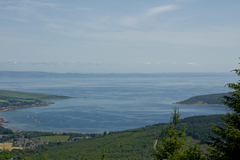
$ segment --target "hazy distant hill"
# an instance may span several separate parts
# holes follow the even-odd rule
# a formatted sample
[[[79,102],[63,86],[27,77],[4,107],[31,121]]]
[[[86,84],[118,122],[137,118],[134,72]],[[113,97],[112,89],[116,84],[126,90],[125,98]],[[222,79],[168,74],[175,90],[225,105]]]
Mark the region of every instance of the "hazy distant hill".
[[[104,77],[104,78],[108,77],[112,77],[127,78],[127,77],[132,78],[137,78],[141,77],[148,78],[152,77],[150,78],[174,77],[217,77],[225,77],[231,75],[228,73],[189,73],[185,72],[177,73],[60,73],[48,72],[28,71],[0,71],[0,76],[1,78],[8,77],[13,78],[17,78],[21,77],[28,78],[34,77],[35,78],[67,78],[65,77],[72,78],[90,77],[92,78],[96,77],[99,78]]]
[[[182,104],[197,105],[223,105],[223,103],[219,100],[224,96],[230,96],[230,94],[228,93],[221,93],[219,94],[215,94],[201,95],[189,98],[189,99],[179,102],[174,103],[177,104]]]

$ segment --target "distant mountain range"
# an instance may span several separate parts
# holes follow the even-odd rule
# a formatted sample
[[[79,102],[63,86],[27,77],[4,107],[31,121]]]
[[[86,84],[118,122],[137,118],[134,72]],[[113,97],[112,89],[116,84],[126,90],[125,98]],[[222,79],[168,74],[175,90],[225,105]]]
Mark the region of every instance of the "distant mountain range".
[[[49,72],[29,71],[0,71],[0,77],[4,78],[5,77],[15,78],[18,77],[32,78],[30,77],[39,78],[67,78],[65,77],[71,78],[90,77],[94,78],[95,77],[101,78],[102,77],[106,78],[107,77],[119,77],[125,78],[130,77],[128,78],[148,77],[152,78],[171,77],[217,77],[215,76],[221,77],[225,77],[231,75],[227,72],[217,73],[211,73],[207,72],[205,73],[191,72],[171,73],[61,73]]]

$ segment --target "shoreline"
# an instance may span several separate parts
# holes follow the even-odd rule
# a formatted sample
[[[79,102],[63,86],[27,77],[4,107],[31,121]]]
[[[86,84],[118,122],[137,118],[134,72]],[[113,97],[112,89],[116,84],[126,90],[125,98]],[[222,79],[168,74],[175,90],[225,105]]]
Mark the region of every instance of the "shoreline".
[[[3,124],[5,120],[4,119],[4,118],[0,117],[0,126],[3,126],[2,122]]]
[[[51,103],[47,105],[37,106],[33,106],[23,107],[15,108],[0,110],[0,112],[5,112],[13,110],[22,109],[37,107],[47,107],[51,105],[52,104],[54,104],[54,102],[51,102]],[[94,133],[103,133],[101,132],[85,132],[87,133],[76,131],[68,131],[70,132],[66,131],[48,131],[38,130],[34,130],[32,131],[43,132],[55,132],[70,133],[68,132],[79,133],[87,134]],[[171,104],[179,105],[197,105],[201,106],[199,105],[206,106],[225,106],[225,105],[209,104],[183,104],[173,103]],[[0,126],[6,128],[7,126],[8,125],[3,123],[11,123],[8,121],[4,121],[6,120],[2,117],[0,117]],[[27,130],[18,130],[21,131],[29,131]],[[188,116],[191,117],[193,116]],[[134,129],[136,128],[131,128]],[[115,132],[117,131],[112,131]],[[54,100],[53,98],[52,100]],[[170,104],[172,103],[168,103]]]
[[[12,108],[0,110],[0,112],[4,112],[13,110],[24,109],[28,108],[41,107],[46,107],[52,105],[50,104],[54,104],[54,102],[51,102],[45,105],[33,106],[19,107]]]
[[[31,108],[38,107],[47,107],[51,105],[52,104],[54,104],[54,102],[47,102],[47,104],[45,105],[33,106],[19,107],[6,109],[0,110],[0,112],[5,112],[14,110],[23,109]],[[7,125],[2,124],[6,121],[5,120],[3,117],[0,117],[0,126],[2,127]],[[47,99],[42,101],[45,101],[46,103],[46,100],[56,100],[58,99]],[[73,97],[69,97],[67,98],[71,98]],[[64,97],[63,99],[65,99]],[[9,121],[8,123],[10,123]]]
[[[215,104],[183,104],[177,103],[173,103],[171,104],[178,105],[193,105],[206,106],[225,106],[227,105]]]
[[[12,108],[8,109],[0,110],[0,112],[5,112],[14,110],[23,109],[29,108],[40,107],[46,107],[52,104],[54,104],[54,102],[52,102],[46,105],[38,106],[30,106],[26,107]],[[6,121],[5,120],[3,117],[0,117],[0,126],[2,127],[6,125],[2,124]]]

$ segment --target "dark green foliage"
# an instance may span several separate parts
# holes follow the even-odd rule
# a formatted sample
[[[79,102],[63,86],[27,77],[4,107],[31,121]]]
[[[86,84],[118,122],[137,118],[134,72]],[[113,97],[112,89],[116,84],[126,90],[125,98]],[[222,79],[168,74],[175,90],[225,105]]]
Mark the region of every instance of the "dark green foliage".
[[[200,143],[205,143],[203,142],[208,141],[210,140],[208,136],[209,135],[214,136],[212,135],[216,135],[211,131],[212,127],[211,124],[215,124],[219,126],[224,127],[223,121],[222,121],[218,115],[212,115],[210,116],[198,116],[188,117],[181,120],[179,126],[181,126],[183,122],[183,124],[187,124],[188,126],[186,133],[187,135],[192,137],[193,139],[200,140]]]
[[[0,160],[9,160],[11,158],[10,153],[8,150],[4,149],[3,148],[2,154],[0,156]]]
[[[173,107],[174,113],[171,114],[173,115],[169,124],[165,130],[162,130],[162,132],[160,135],[159,145],[154,146],[153,154],[155,160],[185,160],[190,159],[199,160],[203,159],[197,145],[191,146],[187,146],[187,140],[191,137],[187,137],[185,132],[188,126],[184,125],[181,130],[177,127],[178,122],[179,124],[180,119],[180,115],[178,110],[179,109],[175,107],[174,109]]]
[[[106,155],[105,150],[103,147],[102,152],[100,155],[100,160],[105,160]]]
[[[185,160],[202,160],[206,159],[202,156],[201,150],[200,152],[198,145],[196,143],[195,145],[190,147],[186,149],[184,158],[182,159]]]
[[[200,105],[204,104],[213,105],[223,105],[223,104],[220,99],[224,96],[228,96],[231,94],[227,93],[221,93],[219,94],[215,94],[201,95],[189,98],[189,99],[179,102],[175,103],[178,104],[196,104]]]
[[[43,153],[41,156],[41,160],[50,160],[47,154]]]
[[[188,137],[187,137],[185,132],[186,128],[186,125],[184,126],[182,130],[178,130],[177,127],[177,125],[180,119],[180,115],[178,109],[176,108],[174,108],[174,112],[170,122],[169,124],[165,130],[162,130],[162,132],[160,135],[159,145],[155,146],[153,151],[154,159],[159,160],[167,159],[171,159],[179,157],[179,159],[184,156],[183,152],[185,148],[183,147],[186,145]]]
[[[230,83],[226,85],[233,91],[228,93],[232,96],[224,96],[222,100],[222,101],[231,111],[232,112],[228,112],[225,116],[221,116],[221,118],[224,122],[225,127],[220,126],[216,125],[212,125],[212,130],[218,137],[214,136],[210,136],[211,141],[207,143],[210,147],[209,146],[210,155],[210,159],[224,160],[227,159],[232,160],[239,159],[240,155],[240,83],[239,82],[235,83]],[[240,70],[233,70],[239,75],[240,75]]]
[[[5,128],[1,126],[0,127],[0,134],[13,134],[13,131],[11,129]]]
[[[132,159],[151,159],[151,153],[152,145],[156,139],[159,131],[163,126],[148,126],[150,127],[136,129],[125,131],[113,133],[113,132],[108,135],[104,136],[98,135],[92,138],[84,139],[69,143],[62,143],[61,145],[53,144],[46,145],[44,149],[41,146],[33,150],[25,150],[33,159],[35,158],[40,159],[40,156],[45,149],[45,153],[49,156],[50,159],[60,159],[58,158],[67,159],[80,159],[84,151],[85,157],[89,159],[100,159],[104,155],[104,159],[125,159],[123,158]],[[11,155],[16,159],[19,155]],[[104,148],[105,152],[102,152],[102,148]],[[103,154],[100,155],[100,153],[105,153]]]
[[[27,155],[25,151],[26,150],[23,150],[23,154],[22,155],[21,160],[31,160]]]
[[[81,157],[80,160],[87,160],[87,158],[85,156],[84,152],[83,152]]]

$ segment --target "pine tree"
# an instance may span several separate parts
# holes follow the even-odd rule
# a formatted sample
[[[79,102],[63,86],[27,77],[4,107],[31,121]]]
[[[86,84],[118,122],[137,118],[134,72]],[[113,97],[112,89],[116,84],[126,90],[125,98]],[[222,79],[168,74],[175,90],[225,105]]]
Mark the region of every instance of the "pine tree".
[[[4,148],[3,149],[2,154],[0,156],[0,160],[9,160],[11,156],[10,157],[10,152]]]
[[[21,158],[21,160],[30,160],[29,156],[28,158],[26,153],[26,152],[27,151],[23,150],[23,154]]]
[[[209,149],[210,154],[209,157],[210,159],[227,160],[235,160],[240,158],[240,82],[236,82],[238,83],[230,83],[226,85],[233,91],[229,92],[231,96],[224,96],[222,100],[222,101],[227,107],[230,111],[225,116],[221,116],[222,121],[223,120],[225,127],[221,127],[216,125],[212,125],[212,132],[219,136],[217,137],[210,136],[208,137],[212,140],[211,141],[206,143],[210,146]],[[240,73],[240,69],[236,69],[235,71],[239,77]]]
[[[106,155],[105,150],[106,149],[102,148],[102,151],[100,155],[102,157],[99,159],[104,160],[105,160]]]
[[[171,160],[198,160],[203,159],[197,145],[195,145],[191,147],[187,147],[187,140],[190,138],[186,136],[185,129],[186,131],[187,127],[186,124],[181,131],[177,129],[177,125],[180,119],[179,109],[175,107],[173,108],[174,112],[172,114],[171,120],[166,130],[161,132],[160,137],[160,143],[154,147],[153,154],[155,160],[164,160],[162,159]]]
[[[86,156],[85,158],[85,153],[83,152],[81,157],[80,160],[87,160]]]

